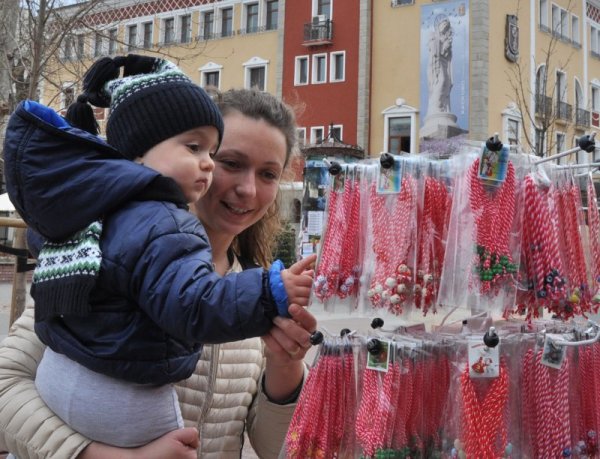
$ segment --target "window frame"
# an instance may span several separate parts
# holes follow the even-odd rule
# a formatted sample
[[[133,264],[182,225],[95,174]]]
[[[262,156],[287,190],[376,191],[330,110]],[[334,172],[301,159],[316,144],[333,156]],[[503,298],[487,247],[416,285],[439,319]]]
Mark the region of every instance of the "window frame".
[[[539,28],[549,30],[550,27],[548,9],[548,0],[539,0],[538,6],[539,8],[539,18],[538,16],[539,24]]]
[[[161,44],[166,45],[170,45],[175,44],[176,37],[176,33],[175,26],[176,28],[175,16],[168,16],[161,19]],[[170,32],[170,36],[168,38],[167,33]]]
[[[335,51],[330,53],[329,77],[329,81],[333,83],[334,82],[345,82],[345,75],[346,51]],[[341,78],[336,78],[335,74],[338,69],[337,57],[342,56],[342,74]]]
[[[295,56],[294,86],[304,86],[309,84],[310,80],[310,62],[309,55],[303,55],[299,56]],[[301,82],[301,71],[300,62],[304,61],[306,65],[306,80]]]
[[[212,62],[210,62],[199,68],[200,74],[200,87],[207,87],[206,83],[205,74],[218,73],[218,77],[219,83],[216,89],[221,89],[221,85],[222,77],[221,79],[222,74],[223,66]]]
[[[418,135],[417,128],[417,118],[418,110],[415,108],[404,103],[404,99],[398,97],[395,104],[387,108],[381,112],[384,118],[383,129],[383,148],[388,149],[390,141],[390,119],[395,118],[410,118],[410,149],[409,153],[417,153],[417,139]]]
[[[186,13],[177,16],[177,23],[178,29],[175,34],[178,36],[178,43],[183,44],[188,44],[192,42],[192,13]],[[186,18],[188,19],[187,25],[183,23]]]
[[[299,146],[302,147],[307,144],[306,143],[306,127],[297,127],[297,141]]]
[[[327,72],[328,68],[327,61],[328,55],[329,54],[325,53],[312,54],[312,60],[311,83],[314,84],[323,84],[327,83]],[[319,68],[318,60],[323,59],[324,64],[323,75],[323,80],[317,80]]]
[[[154,22],[152,21],[145,21],[141,23],[142,30],[142,34],[141,47],[144,49],[149,49],[153,47],[154,26]],[[147,38],[146,34],[148,27],[150,30],[150,37],[149,43],[147,43],[146,38]]]
[[[277,30],[279,27],[279,0],[265,0],[265,30]],[[274,18],[274,28],[271,19],[273,16],[273,10],[269,8],[269,6],[275,4],[276,6]]]
[[[315,145],[317,144],[317,138],[316,133],[320,131],[321,133],[321,141],[322,143],[325,138],[325,127],[323,126],[314,126],[310,128],[310,144]]]
[[[267,92],[268,90],[268,69],[269,61],[257,56],[255,56],[243,64],[244,70],[244,88],[251,89],[251,75],[254,70],[260,68],[264,68],[264,88],[260,89],[260,91]]]
[[[118,53],[118,27],[113,27],[108,29],[108,38],[107,53],[110,55],[114,55]]]
[[[138,23],[132,24],[126,24],[126,44],[128,52],[132,51],[138,47],[138,39],[139,41],[138,32]],[[133,35],[132,33],[133,30]]]
[[[234,28],[234,11],[233,6],[225,6],[227,7],[222,7],[218,9],[218,25],[219,29],[218,33],[220,38],[230,37],[233,36]],[[224,32],[225,19],[224,12],[230,12],[231,15],[228,22],[229,26],[226,35]]]

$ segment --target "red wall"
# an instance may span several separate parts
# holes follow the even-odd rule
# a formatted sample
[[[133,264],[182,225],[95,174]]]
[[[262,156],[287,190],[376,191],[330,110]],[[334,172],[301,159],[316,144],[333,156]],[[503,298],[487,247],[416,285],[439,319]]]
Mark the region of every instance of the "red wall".
[[[311,22],[311,0],[293,0],[285,3],[285,27],[283,57],[283,71],[282,92],[284,100],[296,108],[298,117],[298,125],[306,128],[307,141],[310,141],[310,127],[325,126],[324,136],[327,136],[330,123],[343,126],[343,142],[356,145],[357,126],[359,6],[359,0],[332,0],[332,13],[333,29],[332,44],[309,47],[302,46],[304,38],[304,24]],[[335,51],[345,51],[345,82],[310,84],[302,86],[294,86],[295,58],[301,55],[309,55],[309,76],[312,72],[312,54],[327,53],[327,81],[329,81],[330,53]]]

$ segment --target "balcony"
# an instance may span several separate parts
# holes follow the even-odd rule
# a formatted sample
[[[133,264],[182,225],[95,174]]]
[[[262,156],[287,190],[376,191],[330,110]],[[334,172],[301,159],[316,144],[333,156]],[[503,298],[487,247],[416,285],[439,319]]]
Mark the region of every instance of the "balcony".
[[[589,127],[590,123],[590,112],[586,110],[578,108],[576,110],[575,122],[576,126],[583,127]]]
[[[304,37],[303,46],[309,47],[330,44],[332,43],[333,27],[333,22],[329,19],[322,19],[316,15],[311,23],[304,24]]]
[[[552,114],[552,98],[541,94],[535,94],[535,111],[536,115],[548,119]]]
[[[566,102],[558,101],[557,104],[557,119],[563,120],[567,120],[567,121],[572,119],[572,106]]]

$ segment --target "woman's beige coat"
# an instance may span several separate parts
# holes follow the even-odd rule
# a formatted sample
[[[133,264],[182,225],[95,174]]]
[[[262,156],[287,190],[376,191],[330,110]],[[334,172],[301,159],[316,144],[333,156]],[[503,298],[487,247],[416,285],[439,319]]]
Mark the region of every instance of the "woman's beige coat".
[[[197,426],[200,432],[201,445],[198,456],[202,458],[217,459],[240,458],[245,425],[253,448],[261,458],[277,458],[296,404],[278,405],[270,402],[263,392],[261,383],[264,364],[263,344],[259,337],[247,340],[218,346],[205,346],[195,372],[190,378],[176,385],[183,416],[186,426]],[[62,459],[75,458],[88,444],[89,440],[70,429],[47,408],[35,389],[34,380],[37,367],[45,348],[34,333],[33,308],[28,308],[12,326],[9,334],[0,347],[0,450],[5,449],[16,455],[18,459]]]

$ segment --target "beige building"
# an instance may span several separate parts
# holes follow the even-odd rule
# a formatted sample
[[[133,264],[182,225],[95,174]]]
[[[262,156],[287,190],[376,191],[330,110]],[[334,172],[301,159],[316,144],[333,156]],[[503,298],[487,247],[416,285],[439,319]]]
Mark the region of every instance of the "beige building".
[[[372,154],[383,151],[419,151],[421,141],[431,134],[433,138],[445,138],[444,134],[461,134],[471,140],[483,140],[497,132],[504,143],[519,144],[527,153],[537,146],[545,152],[565,151],[575,145],[575,139],[583,134],[597,131],[600,106],[600,2],[596,0],[529,0],[525,1],[453,0],[438,2],[415,0],[393,0],[389,2],[373,2],[370,141],[369,150]],[[428,67],[434,59],[441,68],[444,56],[431,57],[432,49],[443,45],[433,43],[440,30],[451,43],[451,83],[450,112],[458,121],[449,120],[446,129],[440,132],[424,131],[429,111],[435,110],[425,98],[434,91]],[[451,118],[447,113],[437,113],[438,119]],[[443,105],[438,103],[439,112],[445,112]]]

